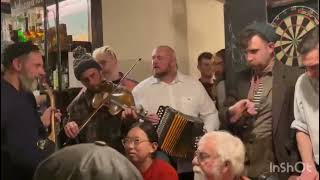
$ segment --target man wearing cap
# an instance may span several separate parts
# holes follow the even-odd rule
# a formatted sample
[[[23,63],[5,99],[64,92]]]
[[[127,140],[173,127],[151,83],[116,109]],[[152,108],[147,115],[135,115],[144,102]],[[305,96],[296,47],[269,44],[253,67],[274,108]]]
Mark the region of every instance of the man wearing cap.
[[[255,22],[246,27],[240,33],[238,39],[240,47],[243,51],[247,62],[250,68],[236,75],[235,88],[229,91],[228,96],[228,106],[221,111],[220,116],[223,124],[240,137],[246,146],[246,175],[253,179],[264,178],[276,174],[281,179],[287,179],[293,172],[292,168],[281,170],[271,167],[286,167],[290,165],[294,167],[299,158],[293,132],[290,128],[291,123],[294,119],[293,112],[294,85],[298,77],[303,72],[297,68],[287,66],[275,59],[275,54],[274,49],[277,36],[272,26],[265,23]]]
[[[61,150],[56,152],[39,164],[34,176],[34,180],[63,180],[67,179],[82,180],[141,180],[143,179],[140,173],[132,163],[125,157],[118,152],[113,149],[109,147],[103,142],[99,141],[93,143],[88,143],[80,144],[64,148]]]
[[[97,140],[103,141],[107,142],[107,144],[121,152],[125,151],[124,150],[121,144],[121,128],[122,123],[121,119],[116,116],[112,116],[108,111],[107,108],[102,108],[93,116],[91,120],[86,126],[79,134],[79,128],[92,114],[95,109],[93,108],[92,104],[92,100],[96,92],[96,88],[103,80],[101,72],[101,67],[91,56],[86,53],[84,48],[78,47],[74,53],[75,58],[74,65],[74,69],[75,77],[85,86],[76,97],[70,104],[67,109],[69,114],[69,118],[64,127],[64,133],[62,133],[62,138],[65,134],[67,136],[67,140],[64,141],[68,144],[93,142]]]
[[[4,67],[4,74],[1,80],[1,179],[5,180],[31,180],[34,172],[38,163],[52,153],[54,148],[53,144],[42,144],[48,135],[47,128],[50,124],[51,113],[54,113],[52,108],[48,108],[41,116],[38,112],[35,98],[31,91],[36,89],[38,85],[38,79],[45,74],[43,66],[43,59],[38,47],[30,42],[9,44],[4,50],[2,63]],[[56,117],[59,119],[61,114],[55,112]]]

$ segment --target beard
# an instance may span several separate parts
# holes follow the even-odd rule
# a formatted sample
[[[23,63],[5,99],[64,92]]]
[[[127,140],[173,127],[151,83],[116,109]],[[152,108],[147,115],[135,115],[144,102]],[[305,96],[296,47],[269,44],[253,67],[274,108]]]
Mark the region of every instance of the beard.
[[[24,70],[19,76],[19,78],[22,88],[23,89],[27,91],[31,92],[37,89],[38,85],[38,78],[30,78],[28,77],[26,72]]]
[[[166,71],[156,72],[154,69],[153,71],[153,75],[155,78],[159,78],[159,79],[167,75],[168,73],[168,71]]]

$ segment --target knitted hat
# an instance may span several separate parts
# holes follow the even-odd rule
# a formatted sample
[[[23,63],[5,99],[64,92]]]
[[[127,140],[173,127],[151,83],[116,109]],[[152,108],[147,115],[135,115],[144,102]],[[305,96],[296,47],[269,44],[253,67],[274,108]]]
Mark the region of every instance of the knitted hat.
[[[78,80],[80,80],[81,74],[85,71],[90,68],[95,68],[99,70],[101,70],[101,66],[93,59],[93,57],[86,53],[86,49],[80,46],[79,46],[73,50],[73,55],[75,59],[73,63],[74,72],[75,76]]]
[[[256,31],[260,33],[270,42],[276,42],[278,38],[278,36],[275,31],[275,30],[272,25],[269,24],[264,22],[253,22],[245,27],[242,31],[252,30]]]
[[[39,164],[34,175],[34,180],[63,180],[61,179],[70,180],[106,180],[110,179],[115,180],[142,180],[140,173],[132,163],[125,157],[115,150],[109,147],[104,143],[104,142],[99,141],[92,143],[80,144],[66,147],[56,152],[43,161]]]

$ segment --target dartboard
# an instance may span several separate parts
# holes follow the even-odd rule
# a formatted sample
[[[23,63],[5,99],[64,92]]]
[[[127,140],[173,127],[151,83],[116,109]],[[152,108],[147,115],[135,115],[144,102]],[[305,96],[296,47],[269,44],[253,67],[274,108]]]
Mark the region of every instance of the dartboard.
[[[312,29],[319,24],[319,14],[314,10],[308,7],[304,6],[293,6],[286,9],[281,12],[273,19],[272,24],[275,28],[276,32],[279,36],[279,40],[276,42],[275,47],[276,58],[281,61],[285,64],[292,66],[297,66],[300,64],[298,60],[299,53],[297,51],[297,47],[299,43],[306,33]]]

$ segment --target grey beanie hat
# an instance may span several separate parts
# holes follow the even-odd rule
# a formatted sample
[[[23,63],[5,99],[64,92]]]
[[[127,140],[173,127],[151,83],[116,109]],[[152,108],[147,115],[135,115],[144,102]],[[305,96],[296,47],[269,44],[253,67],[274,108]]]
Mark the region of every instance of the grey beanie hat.
[[[39,164],[34,175],[34,180],[110,180],[142,180],[142,177],[140,173],[132,163],[125,157],[115,150],[107,146],[104,142],[98,141],[99,142],[92,143],[80,144],[66,147],[56,152],[43,161]]]
[[[81,74],[85,71],[90,68],[95,68],[99,70],[101,70],[101,66],[93,59],[93,57],[86,53],[86,49],[80,46],[79,46],[73,50],[73,55],[75,59],[73,63],[74,72],[75,76],[79,81],[81,77]]]
[[[265,22],[253,22],[245,27],[242,31],[242,32],[245,31],[252,30],[256,31],[260,33],[270,42],[276,42],[278,40],[279,36],[276,34],[275,29],[272,25]]]

